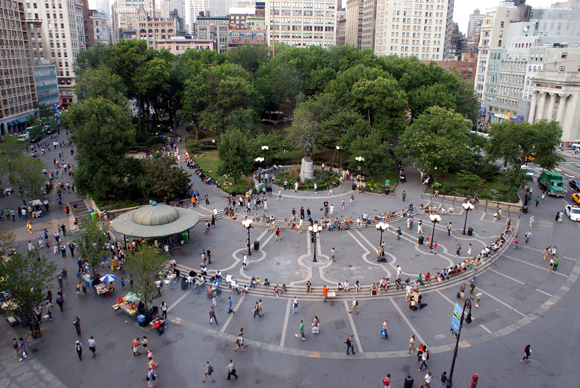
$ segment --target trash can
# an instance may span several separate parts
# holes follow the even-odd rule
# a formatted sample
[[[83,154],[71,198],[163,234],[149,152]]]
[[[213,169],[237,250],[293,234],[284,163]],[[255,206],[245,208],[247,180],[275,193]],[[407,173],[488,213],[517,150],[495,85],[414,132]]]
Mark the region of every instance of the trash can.
[[[470,236],[472,236],[473,232],[473,228],[471,227],[469,227],[467,231],[467,235]]]
[[[97,213],[95,212],[94,212],[90,213],[90,214],[92,221],[97,221]]]
[[[413,376],[409,375],[405,376],[404,384],[404,388],[413,388],[414,379]]]
[[[351,190],[356,190],[356,183],[353,183],[351,188],[353,189]]]
[[[389,195],[390,190],[389,187],[386,187],[385,190],[385,194],[388,195]]]
[[[187,232],[183,232],[182,234],[182,238],[185,243],[189,243],[189,233]]]
[[[424,241],[424,235],[423,237],[422,235],[418,237],[418,245],[423,245]]]
[[[259,241],[254,241],[254,251],[258,251],[259,249]]]
[[[144,327],[146,327],[147,323],[146,322],[146,316],[142,314],[138,316],[138,318],[139,326]]]
[[[525,206],[525,204],[522,208],[522,213],[526,214],[527,212],[528,214],[528,206]]]

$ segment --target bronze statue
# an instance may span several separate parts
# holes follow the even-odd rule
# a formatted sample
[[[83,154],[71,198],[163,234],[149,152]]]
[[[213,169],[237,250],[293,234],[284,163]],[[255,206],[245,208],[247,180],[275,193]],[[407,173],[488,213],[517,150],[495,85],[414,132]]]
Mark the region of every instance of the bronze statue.
[[[305,142],[304,151],[304,159],[309,162],[313,160],[311,158],[313,154],[313,146],[312,141],[309,134],[308,136],[307,134],[306,144]]]

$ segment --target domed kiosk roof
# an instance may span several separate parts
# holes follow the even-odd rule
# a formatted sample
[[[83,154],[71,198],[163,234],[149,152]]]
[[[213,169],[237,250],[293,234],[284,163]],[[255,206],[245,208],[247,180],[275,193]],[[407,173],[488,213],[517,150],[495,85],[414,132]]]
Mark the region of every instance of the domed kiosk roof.
[[[149,239],[166,237],[178,234],[193,228],[199,221],[199,216],[191,210],[160,204],[153,202],[150,205],[144,206],[136,210],[123,214],[113,221],[111,226],[113,230],[128,237]]]

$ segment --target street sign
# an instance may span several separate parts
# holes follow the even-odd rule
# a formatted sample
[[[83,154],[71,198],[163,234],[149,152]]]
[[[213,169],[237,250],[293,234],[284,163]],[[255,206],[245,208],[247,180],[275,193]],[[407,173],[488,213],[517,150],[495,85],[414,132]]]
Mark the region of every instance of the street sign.
[[[457,339],[461,317],[463,310],[462,306],[457,302],[455,302],[451,324],[451,332]]]

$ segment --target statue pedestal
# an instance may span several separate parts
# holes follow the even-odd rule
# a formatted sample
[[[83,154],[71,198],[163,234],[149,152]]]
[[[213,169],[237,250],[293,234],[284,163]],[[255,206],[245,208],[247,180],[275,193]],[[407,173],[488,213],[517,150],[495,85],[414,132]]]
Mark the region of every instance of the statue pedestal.
[[[300,178],[302,182],[306,182],[305,181],[310,179],[314,179],[314,164],[312,161],[308,161],[303,158],[302,161],[300,173]]]

